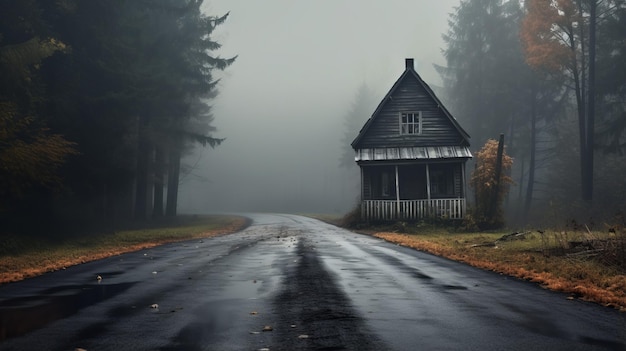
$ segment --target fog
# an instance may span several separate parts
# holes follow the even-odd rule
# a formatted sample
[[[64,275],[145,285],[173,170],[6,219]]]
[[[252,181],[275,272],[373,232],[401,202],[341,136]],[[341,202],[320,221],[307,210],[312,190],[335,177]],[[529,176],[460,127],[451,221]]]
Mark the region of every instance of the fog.
[[[220,75],[219,94],[212,102],[214,118],[215,137],[226,138],[223,144],[214,149],[199,148],[183,162],[194,169],[181,180],[179,213],[199,213],[229,211],[243,211],[345,213],[356,204],[358,192],[353,189],[361,180],[338,165],[343,147],[344,117],[349,111],[359,86],[366,83],[380,101],[403,71],[405,58],[414,57],[417,71],[428,84],[438,87],[441,81],[432,64],[446,64],[440,52],[444,46],[441,36],[447,29],[448,16],[459,0],[418,1],[402,0],[376,1],[372,0],[308,1],[279,0],[259,1],[229,0],[206,0],[204,9],[208,15],[220,15],[230,12],[229,18],[219,29],[214,39],[223,45],[216,53],[223,57],[238,56],[236,62]]]

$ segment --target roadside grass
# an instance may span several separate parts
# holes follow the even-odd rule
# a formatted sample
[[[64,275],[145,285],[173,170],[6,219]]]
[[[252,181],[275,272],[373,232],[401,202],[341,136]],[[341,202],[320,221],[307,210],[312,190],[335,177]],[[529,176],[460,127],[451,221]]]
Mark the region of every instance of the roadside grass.
[[[64,269],[70,266],[173,242],[212,237],[237,231],[247,225],[247,219],[234,216],[188,216],[174,223],[167,223],[160,226],[146,229],[125,230],[107,234],[93,234],[77,237],[59,239],[46,238],[44,234],[36,237],[9,235],[0,236],[0,284],[17,281],[43,274],[47,272]]]
[[[581,232],[565,234],[561,232],[530,232],[512,239],[498,241],[505,233],[454,233],[442,228],[429,227],[420,229],[415,233],[409,234],[397,232],[375,230],[369,233],[377,237],[401,245],[424,251],[484,269],[493,271],[537,283],[545,288],[570,294],[569,299],[577,298],[616,308],[626,312],[626,277],[623,266],[610,264],[603,255],[591,257],[574,254],[567,254],[565,247],[569,243],[584,239],[589,234]],[[610,234],[593,232],[594,240],[605,240]]]

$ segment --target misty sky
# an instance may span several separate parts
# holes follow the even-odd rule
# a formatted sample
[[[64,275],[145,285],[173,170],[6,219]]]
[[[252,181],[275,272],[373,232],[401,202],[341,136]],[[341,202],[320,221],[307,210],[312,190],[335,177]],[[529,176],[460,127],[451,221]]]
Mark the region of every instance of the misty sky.
[[[286,0],[205,0],[204,8],[208,15],[222,15],[230,11],[230,17],[215,33],[214,39],[223,44],[218,54],[223,57],[238,56],[238,60],[221,75],[220,95],[213,101],[216,132],[214,136],[226,138],[225,142],[215,149],[202,149],[184,161],[196,167],[181,183],[179,209],[181,213],[200,213],[222,211],[250,211],[344,213],[357,203],[353,185],[360,182],[360,178],[347,179],[345,170],[339,168],[344,117],[349,111],[359,86],[365,83],[374,91],[379,102],[404,70],[404,58],[411,57],[415,59],[417,71],[428,84],[438,86],[441,81],[432,64],[445,64],[441,51],[444,46],[441,36],[447,29],[448,16],[460,0],[328,0],[308,1]]]

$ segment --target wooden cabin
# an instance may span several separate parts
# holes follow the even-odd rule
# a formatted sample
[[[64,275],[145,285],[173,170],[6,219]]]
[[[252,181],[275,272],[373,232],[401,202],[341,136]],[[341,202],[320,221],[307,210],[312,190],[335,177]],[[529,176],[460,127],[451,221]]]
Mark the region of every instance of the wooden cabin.
[[[429,217],[438,217],[450,219],[462,219],[466,212],[466,162],[472,157],[469,147],[469,136],[416,72],[413,59],[407,58],[405,62],[405,70],[380,103],[351,145],[355,151],[355,160],[361,169],[361,206],[362,218],[369,220],[416,220]]]

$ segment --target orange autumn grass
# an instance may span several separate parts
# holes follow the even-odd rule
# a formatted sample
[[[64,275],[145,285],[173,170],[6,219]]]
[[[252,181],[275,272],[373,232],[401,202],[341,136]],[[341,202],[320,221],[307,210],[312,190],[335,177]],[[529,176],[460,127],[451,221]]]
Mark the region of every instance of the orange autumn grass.
[[[548,289],[571,294],[570,298],[578,298],[616,308],[622,311],[626,311],[626,276],[616,272],[592,261],[574,260],[561,256],[546,256],[539,252],[513,247],[516,245],[505,243],[496,247],[471,247],[471,243],[461,238],[467,238],[468,236],[448,234],[444,236],[427,236],[380,232],[373,235],[378,238],[454,260],[466,263],[476,267],[493,271],[537,283]],[[486,235],[473,237],[485,241]],[[495,241],[496,236],[490,237]]]
[[[186,226],[115,232],[115,234],[88,237],[53,245],[34,243],[35,249],[21,250],[17,253],[0,255],[0,284],[17,281],[91,261],[153,247],[168,243],[211,237],[238,231],[247,225],[247,219],[239,217],[212,216],[204,220]]]

